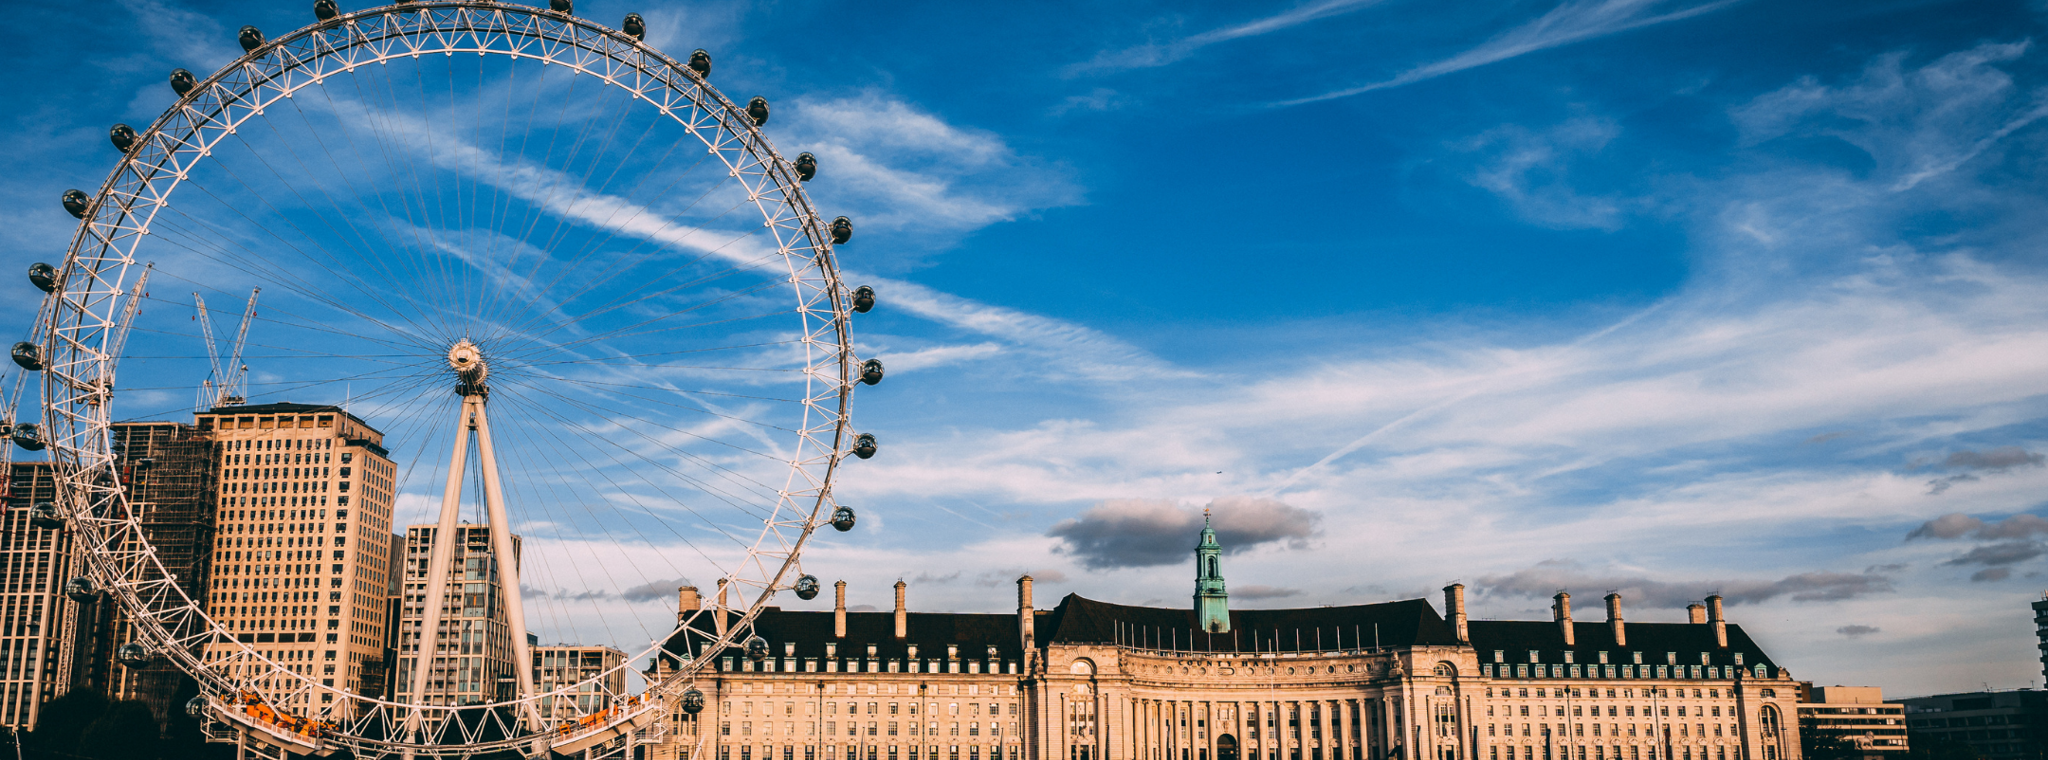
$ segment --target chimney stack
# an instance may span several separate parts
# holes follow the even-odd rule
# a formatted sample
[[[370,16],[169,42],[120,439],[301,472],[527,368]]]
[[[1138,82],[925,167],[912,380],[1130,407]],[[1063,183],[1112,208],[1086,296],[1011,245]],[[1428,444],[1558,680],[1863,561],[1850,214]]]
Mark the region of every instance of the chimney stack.
[[[1029,574],[1018,578],[1018,610],[1021,642],[1028,658],[1035,645],[1034,634],[1035,612],[1033,605],[1033,579]]]
[[[1445,596],[1446,611],[1459,643],[1469,643],[1468,624],[1465,601],[1465,588],[1462,584],[1454,583],[1443,588]]]
[[[835,631],[835,638],[845,638],[846,634],[847,611],[846,606],[846,592],[847,582],[840,580],[835,583],[835,607],[834,611]]]
[[[1703,605],[1698,603],[1688,604],[1687,610],[1689,622],[1693,624],[1706,624],[1706,620],[1705,609]]]
[[[717,581],[717,597],[714,611],[714,620],[716,633],[722,638],[726,634],[727,624],[727,579],[722,578]]]
[[[1570,647],[1576,645],[1570,606],[1570,596],[1567,592],[1561,591],[1554,596],[1554,614],[1561,631],[1565,646]]]
[[[1605,598],[1607,606],[1607,618],[1616,646],[1626,646],[1626,640],[1624,624],[1621,612],[1621,596],[1617,593],[1610,593]]]
[[[678,590],[678,622],[687,617],[689,613],[701,610],[702,602],[698,589],[693,586],[681,586]]]
[[[900,579],[895,585],[895,609],[894,613],[895,635],[896,639],[903,639],[907,637],[906,583]]]
[[[1717,645],[1721,649],[1728,649],[1728,641],[1726,623],[1723,613],[1723,598],[1717,594],[1706,597],[1709,620],[1713,627]]]

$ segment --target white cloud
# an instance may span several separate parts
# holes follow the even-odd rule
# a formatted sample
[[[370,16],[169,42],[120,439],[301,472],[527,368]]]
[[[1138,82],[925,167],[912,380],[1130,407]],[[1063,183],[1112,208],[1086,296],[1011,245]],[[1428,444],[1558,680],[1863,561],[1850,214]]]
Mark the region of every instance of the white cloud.
[[[833,98],[811,96],[796,99],[789,107],[788,133],[775,135],[786,154],[809,151],[819,158],[818,176],[805,189],[823,205],[853,217],[861,227],[886,230],[934,245],[944,245],[964,232],[1015,219],[1031,211],[1080,202],[1080,192],[1057,169],[1018,154],[994,133],[954,125],[934,114],[874,90],[856,96]]]
[[[1492,129],[1466,142],[1464,150],[1486,155],[1471,172],[1467,181],[1500,197],[1522,219],[1538,225],[1561,229],[1590,228],[1610,230],[1620,227],[1629,203],[1622,199],[1582,194],[1572,187],[1570,165],[1574,159],[1595,154],[1620,135],[1620,128],[1612,120],[1580,116],[1539,132],[1515,124]]]
[[[2016,131],[2048,115],[2048,93],[2019,91],[2009,73],[1997,67],[2021,59],[2032,45],[2024,42],[1988,43],[1944,56],[1920,68],[1907,70],[1903,52],[1879,56],[1855,80],[1831,87],[1811,76],[1756,99],[1732,113],[1745,141],[1752,144],[1791,134],[1829,136],[1866,151],[1889,182],[1885,189],[1894,192],[1908,190],[1927,180],[1952,172]]]
[[[1412,68],[1389,79],[1274,104],[1278,106],[1290,106],[1346,97],[1372,91],[1402,86],[1556,47],[1644,27],[1690,18],[1730,6],[1740,0],[1721,0],[1674,8],[1670,0],[1568,0],[1537,19],[1496,36],[1478,45],[1446,58]]]
[[[1281,13],[1164,42],[1152,42],[1122,49],[1101,51],[1089,61],[1068,65],[1063,71],[1069,77],[1167,65],[1187,58],[1207,46],[1232,40],[1272,33],[1312,21],[1352,12],[1377,4],[1381,0],[1323,0],[1302,5]]]

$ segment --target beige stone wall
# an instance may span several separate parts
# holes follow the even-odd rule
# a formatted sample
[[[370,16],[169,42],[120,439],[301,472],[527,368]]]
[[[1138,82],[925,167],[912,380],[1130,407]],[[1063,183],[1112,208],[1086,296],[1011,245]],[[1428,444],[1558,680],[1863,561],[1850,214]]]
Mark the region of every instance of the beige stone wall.
[[[972,760],[967,748],[999,747],[1023,760],[1387,760],[1390,754],[1408,760],[1680,760],[1798,760],[1793,687],[1790,680],[1494,678],[1481,675],[1477,653],[1469,647],[1424,647],[1371,651],[1212,656],[1102,645],[1047,648],[1034,673],[998,674],[909,673],[907,665],[850,668],[796,665],[796,672],[712,672],[699,682],[708,704],[693,723],[676,710],[668,739],[650,756],[666,760],[846,760],[846,746],[874,747],[876,760],[922,760],[952,760],[951,747],[962,747],[958,760]],[[955,716],[940,716],[941,735],[908,734],[908,704],[919,703],[924,724],[933,722],[929,709],[969,699],[951,691],[969,687],[1000,692],[973,696],[1015,707],[1016,719],[1005,708],[1003,735],[954,738],[946,729]],[[844,737],[848,701],[877,703],[883,716],[854,715],[861,736]],[[1780,714],[1778,736],[1764,737],[1760,711],[1767,705]],[[888,704],[897,705],[898,734],[887,735]],[[792,711],[765,717],[763,706]]]

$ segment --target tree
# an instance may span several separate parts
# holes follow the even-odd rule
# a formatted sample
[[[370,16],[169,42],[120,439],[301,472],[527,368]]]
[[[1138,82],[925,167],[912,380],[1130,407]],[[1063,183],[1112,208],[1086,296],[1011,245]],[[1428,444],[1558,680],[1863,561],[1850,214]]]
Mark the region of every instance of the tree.
[[[1821,729],[1817,721],[1811,718],[1802,718],[1800,728],[1801,749],[1803,760],[1858,760],[1860,753],[1854,742],[1847,739],[1836,732]]]
[[[109,705],[104,713],[84,729],[77,742],[77,754],[98,760],[136,760],[153,759],[159,757],[160,729],[157,719],[146,703],[138,700],[123,700]]]
[[[1978,760],[1978,755],[1970,745],[1942,734],[1928,733],[1915,733],[1908,736],[1909,749],[1900,760]]]
[[[40,754],[69,755],[76,753],[81,734],[107,710],[107,704],[103,696],[88,689],[78,689],[70,692],[43,705],[36,726],[23,746]]]

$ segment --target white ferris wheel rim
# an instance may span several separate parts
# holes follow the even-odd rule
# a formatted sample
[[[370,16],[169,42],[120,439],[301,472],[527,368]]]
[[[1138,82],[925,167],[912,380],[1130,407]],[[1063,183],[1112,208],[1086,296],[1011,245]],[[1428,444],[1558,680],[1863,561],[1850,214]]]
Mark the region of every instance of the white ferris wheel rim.
[[[43,429],[57,475],[59,504],[85,555],[88,577],[131,616],[139,640],[198,682],[212,709],[224,712],[229,697],[293,711],[297,698],[328,691],[339,705],[360,705],[361,716],[334,716],[313,735],[275,725],[276,739],[429,756],[533,745],[537,738],[557,747],[637,722],[686,689],[712,658],[665,651],[662,644],[679,635],[702,637],[702,654],[735,645],[776,591],[792,587],[801,549],[832,506],[832,475],[850,447],[849,403],[858,370],[849,329],[851,302],[833,256],[831,236],[803,190],[796,172],[741,109],[688,67],[627,34],[564,13],[490,0],[434,0],[344,13],[265,42],[191,88],[147,129],[93,196],[59,270],[61,286],[43,302],[36,333],[42,351]],[[746,185],[787,266],[801,317],[806,358],[803,424],[777,504],[744,557],[720,582],[739,602],[728,606],[724,593],[638,654],[590,679],[496,703],[428,706],[361,697],[289,669],[228,632],[163,568],[113,470],[111,400],[123,305],[140,294],[130,292],[136,249],[174,190],[226,134],[291,93],[361,67],[403,57],[459,53],[506,56],[565,66],[622,89],[686,127]],[[567,694],[648,657],[665,654],[679,666],[666,677],[601,714],[545,719],[522,735],[493,737],[459,717]],[[270,666],[265,672],[229,678],[199,658],[207,644],[236,644],[235,664]],[[394,739],[402,718],[440,726],[438,742],[411,742]],[[383,737],[362,729],[383,725]],[[737,614],[720,626],[713,617]]]

